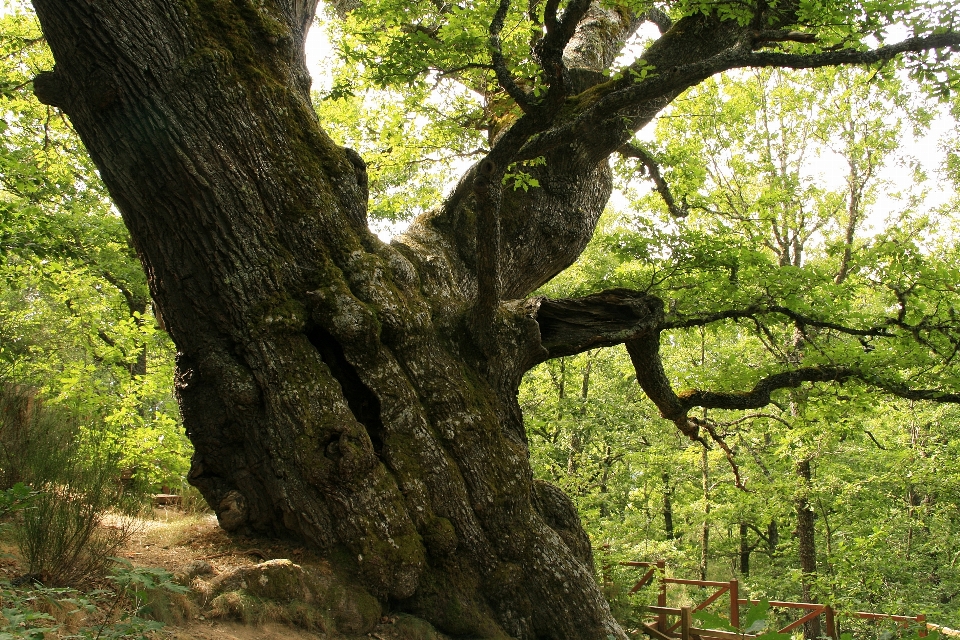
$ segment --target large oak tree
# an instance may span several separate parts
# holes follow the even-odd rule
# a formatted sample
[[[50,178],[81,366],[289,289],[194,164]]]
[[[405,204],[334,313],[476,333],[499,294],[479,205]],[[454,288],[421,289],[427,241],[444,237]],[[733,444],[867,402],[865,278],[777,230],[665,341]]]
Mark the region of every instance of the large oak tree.
[[[529,295],[574,261],[587,245],[611,192],[610,155],[619,151],[643,159],[643,149],[626,148],[636,132],[686,89],[715,74],[740,67],[809,67],[882,63],[912,51],[915,68],[937,79],[960,40],[943,8],[906,3],[636,2],[340,2],[333,9],[341,16],[360,10],[379,40],[369,60],[398,77],[440,72],[485,95],[489,146],[451,194],[388,245],[369,232],[367,167],[358,153],[335,145],[314,112],[303,46],[318,0],[33,0],[57,66],[34,79],[36,97],[65,111],[83,140],[126,223],[146,272],[157,308],[178,349],[176,385],[184,422],[196,449],[190,476],[230,532],[296,536],[358,576],[368,591],[391,606],[420,615],[451,636],[562,638],[625,638],[595,583],[590,546],[570,501],[556,487],[532,479],[517,391],[522,373],[547,359],[626,341],[644,391],[683,432],[698,439],[704,425],[687,414],[693,407],[757,407],[769,402],[771,390],[812,382],[864,378],[883,387],[882,379],[848,364],[785,369],[742,394],[674,393],[659,361],[660,330],[701,320],[671,318],[658,298],[621,289],[579,299],[550,300]],[[662,34],[638,59],[612,77],[609,70],[629,39],[644,22],[654,22]],[[836,324],[774,305],[729,311],[728,318],[779,312],[806,326],[843,330]],[[887,24],[900,21],[912,26],[915,35],[895,44],[869,46]],[[848,329],[859,335],[923,332],[901,318],[900,324]],[[907,397],[956,400],[943,391],[886,386]],[[526,189],[504,188],[504,180],[523,171]]]

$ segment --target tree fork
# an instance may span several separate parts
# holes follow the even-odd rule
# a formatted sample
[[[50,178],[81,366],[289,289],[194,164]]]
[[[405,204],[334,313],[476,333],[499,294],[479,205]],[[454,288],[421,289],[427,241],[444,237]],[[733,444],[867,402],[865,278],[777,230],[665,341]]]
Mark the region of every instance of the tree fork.
[[[497,312],[494,329],[507,340],[496,357],[510,369],[496,372],[464,329],[476,290],[460,284],[471,279],[441,242],[418,243],[415,235],[391,248],[379,242],[365,227],[366,187],[358,158],[334,145],[318,126],[303,86],[296,31],[313,7],[268,4],[256,10],[226,3],[201,3],[195,12],[148,0],[66,4],[37,0],[37,11],[57,60],[54,83],[41,78],[39,94],[67,111],[95,161],[134,239],[155,299],[179,352],[176,385],[186,428],[197,449],[190,474],[228,531],[297,536],[322,552],[340,551],[340,570],[356,574],[373,595],[427,619],[449,634],[488,637],[624,637],[594,581],[590,545],[567,496],[531,476],[516,393],[520,374],[536,358],[515,359],[537,340],[536,324],[516,304]],[[113,69],[117,92],[81,80],[97,68]],[[591,190],[589,212],[598,214],[606,193]],[[211,21],[227,31],[209,31]]]

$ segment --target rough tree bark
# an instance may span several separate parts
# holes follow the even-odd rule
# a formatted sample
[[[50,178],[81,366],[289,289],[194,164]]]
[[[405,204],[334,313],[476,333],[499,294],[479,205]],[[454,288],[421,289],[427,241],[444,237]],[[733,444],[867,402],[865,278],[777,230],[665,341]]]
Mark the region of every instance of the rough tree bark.
[[[797,518],[797,526],[796,531],[799,559],[802,576],[802,597],[805,602],[818,602],[817,596],[814,594],[812,582],[816,581],[817,573],[816,534],[815,525],[815,512],[809,498],[810,486],[812,481],[811,462],[809,458],[804,458],[797,462],[796,471],[799,482],[795,503]],[[815,618],[804,624],[804,636],[809,640],[813,640],[820,637],[821,633],[819,618]]]
[[[754,53],[764,34],[701,14],[671,25],[662,15],[652,17],[667,33],[644,56],[658,76],[638,84],[628,74],[572,96],[595,82],[640,18],[570,0],[560,20],[549,21],[540,56],[551,90],[509,128],[442,206],[417,220],[405,235],[387,246],[367,230],[366,166],[360,156],[331,142],[312,109],[302,46],[318,0],[33,0],[57,66],[34,80],[37,98],[66,112],[96,163],[132,235],[162,319],[178,349],[176,388],[185,425],[196,450],[189,476],[230,532],[296,536],[360,579],[370,593],[392,606],[421,616],[451,635],[496,638],[625,638],[595,583],[590,545],[570,500],[553,486],[532,479],[517,391],[522,373],[543,360],[631,340],[632,354],[662,411],[685,429],[687,404],[664,386],[655,347],[665,320],[659,299],[619,290],[577,300],[527,299],[531,292],[573,262],[587,244],[612,188],[607,158],[685,88],[725,68],[780,61]],[[510,161],[542,155],[548,162],[536,172],[541,188],[502,193],[499,180]],[[831,52],[804,62],[806,66],[859,61],[863,53]],[[592,47],[591,29],[605,34],[606,46]]]
[[[176,384],[184,421],[196,449],[190,475],[228,531],[297,536],[356,570],[371,594],[421,615],[448,633],[498,637],[623,637],[594,581],[590,546],[570,501],[558,489],[532,480],[516,392],[522,372],[555,352],[577,353],[582,346],[569,344],[562,305],[520,301],[499,305],[484,342],[470,324],[477,288],[475,237],[461,238],[477,198],[472,194],[419,222],[404,239],[388,247],[366,229],[365,165],[357,155],[334,145],[321,129],[311,108],[303,42],[316,2],[240,3],[127,0],[111,2],[36,2],[36,9],[58,65],[35,80],[37,97],[66,111],[96,162],[131,232],[163,320],[179,351]],[[502,299],[522,297],[570,263],[586,243],[610,191],[609,169],[595,157],[558,154],[527,216],[502,216],[508,256],[501,265]]]

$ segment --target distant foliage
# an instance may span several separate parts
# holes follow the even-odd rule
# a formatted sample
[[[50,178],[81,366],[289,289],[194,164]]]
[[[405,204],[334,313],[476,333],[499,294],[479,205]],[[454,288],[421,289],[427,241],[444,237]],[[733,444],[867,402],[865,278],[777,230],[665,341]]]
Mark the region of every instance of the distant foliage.
[[[190,453],[172,393],[174,347],[153,314],[146,280],[128,235],[79,139],[61,113],[38,102],[31,92],[31,81],[37,70],[51,67],[52,59],[33,16],[15,2],[0,18],[0,176],[0,380],[30,389],[48,405],[83,418],[82,430],[95,423],[103,444],[121,455],[118,463],[131,473],[133,481],[143,490],[159,490],[162,485],[177,486],[186,473]],[[16,451],[5,449],[11,460],[16,459]],[[14,480],[0,477],[7,486]]]
[[[543,288],[546,296],[580,295],[618,286],[641,289],[661,297],[677,327],[660,335],[665,370],[678,389],[748,391],[766,374],[798,367],[851,363],[892,387],[950,388],[958,378],[957,221],[956,127],[948,127],[939,148],[944,152],[941,175],[931,175],[932,157],[921,164],[901,146],[915,132],[927,131],[938,108],[895,73],[829,70],[801,74],[758,70],[711,79],[681,98],[658,123],[657,142],[646,143],[685,218],[677,218],[641,177],[648,172],[632,159],[619,161],[616,174],[629,197],[620,212],[609,212],[579,263]],[[960,508],[960,408],[896,398],[867,383],[819,384],[777,391],[770,406],[754,411],[696,410],[696,418],[710,420],[729,447],[748,491],[736,490],[730,461],[717,445],[705,451],[662,418],[639,389],[626,351],[613,349],[546,362],[527,374],[521,393],[535,474],[562,485],[575,498],[594,544],[608,590],[627,620],[656,597],[652,589],[625,596],[640,573],[617,562],[664,559],[676,577],[740,580],[753,597],[797,601],[806,593],[837,608],[840,627],[873,638],[881,627],[843,616],[854,610],[926,615],[949,627],[960,615]],[[799,563],[798,508],[814,515],[817,572],[804,574]],[[883,327],[888,336],[859,336],[762,310],[770,306],[853,329]],[[677,588],[676,598],[694,598],[696,592]],[[755,309],[736,319],[721,314]]]

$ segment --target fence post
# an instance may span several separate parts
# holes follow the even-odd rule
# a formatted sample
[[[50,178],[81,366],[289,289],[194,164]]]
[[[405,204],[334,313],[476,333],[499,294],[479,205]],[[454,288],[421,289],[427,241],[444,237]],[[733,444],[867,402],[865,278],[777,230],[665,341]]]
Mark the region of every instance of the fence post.
[[[831,606],[826,605],[824,611],[827,636],[836,640],[838,639],[838,635],[835,624],[834,612]]]
[[[926,614],[919,614],[916,618],[918,623],[920,627],[918,631],[918,637],[926,637],[928,628],[927,627],[926,618]]]
[[[729,591],[730,599],[730,625],[739,630],[740,626],[739,613],[739,589],[738,580],[735,579],[730,581]]]
[[[681,607],[681,612],[680,616],[681,620],[681,640],[690,640],[690,629],[692,626],[692,612],[690,607]]]
[[[658,598],[657,602],[659,607],[666,607],[667,600],[666,595],[665,568],[665,560],[658,560],[656,564],[659,577],[659,583]],[[657,629],[665,634],[667,631],[667,624],[666,613],[662,612],[658,614],[657,623]]]

